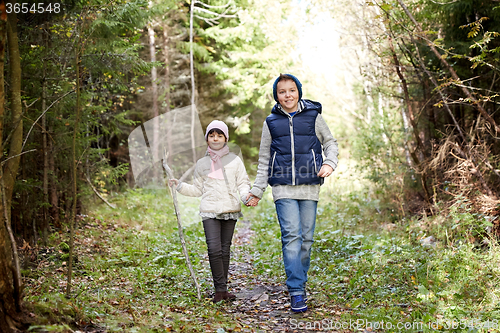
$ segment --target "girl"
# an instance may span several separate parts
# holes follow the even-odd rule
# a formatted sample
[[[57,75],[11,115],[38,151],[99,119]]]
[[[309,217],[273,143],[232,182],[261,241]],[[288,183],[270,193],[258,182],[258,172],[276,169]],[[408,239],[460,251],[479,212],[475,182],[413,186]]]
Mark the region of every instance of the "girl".
[[[212,302],[217,302],[228,299],[232,300],[237,297],[227,291],[227,281],[230,258],[230,248],[235,225],[238,218],[242,217],[240,199],[244,202],[250,190],[250,182],[242,160],[236,155],[230,152],[227,145],[228,139],[228,126],[223,122],[215,119],[207,127],[205,136],[208,146],[206,155],[196,162],[193,185],[178,181],[175,179],[171,180],[171,184],[177,184],[177,191],[186,196],[202,197],[200,205],[200,216],[202,217],[208,251],[210,265],[215,289],[215,295]]]

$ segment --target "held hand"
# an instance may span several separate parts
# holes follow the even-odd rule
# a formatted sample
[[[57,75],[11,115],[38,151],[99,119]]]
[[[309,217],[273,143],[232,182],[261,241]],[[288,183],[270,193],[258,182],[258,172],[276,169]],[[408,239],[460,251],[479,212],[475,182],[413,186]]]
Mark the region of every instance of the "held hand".
[[[333,171],[333,168],[330,166],[326,164],[323,164],[319,172],[318,171],[318,176],[321,177],[327,177],[331,175]]]
[[[250,193],[247,195],[246,202],[246,206],[250,206],[253,207],[257,206],[257,205],[260,200],[260,199],[256,197]]]
[[[169,182],[169,186],[172,187],[175,185],[177,187],[179,183],[180,182],[176,179],[170,179]]]
[[[260,200],[259,198],[255,197],[253,197],[248,203],[247,201],[247,206],[256,207],[258,204]]]

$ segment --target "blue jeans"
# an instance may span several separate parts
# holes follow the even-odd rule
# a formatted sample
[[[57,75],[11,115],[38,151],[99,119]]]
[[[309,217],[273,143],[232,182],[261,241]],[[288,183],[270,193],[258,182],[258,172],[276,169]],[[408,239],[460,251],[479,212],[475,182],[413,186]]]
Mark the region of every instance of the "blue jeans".
[[[310,264],[310,256],[315,226],[317,201],[310,200],[280,199],[275,202],[278,219],[280,224],[281,232],[283,258],[287,279],[286,283],[290,296],[301,295],[305,295],[305,287],[307,280],[307,275]]]

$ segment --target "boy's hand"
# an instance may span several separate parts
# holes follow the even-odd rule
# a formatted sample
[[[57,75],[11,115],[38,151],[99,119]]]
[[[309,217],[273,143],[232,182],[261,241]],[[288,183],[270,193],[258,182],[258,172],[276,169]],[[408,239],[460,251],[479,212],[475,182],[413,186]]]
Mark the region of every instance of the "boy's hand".
[[[169,186],[171,187],[175,185],[177,187],[179,183],[180,182],[176,179],[171,179],[167,182],[169,182]]]
[[[255,207],[257,206],[259,201],[260,201],[260,199],[256,197],[253,197],[247,204],[247,206]]]
[[[249,193],[246,199],[246,206],[250,206],[253,207],[257,206],[257,205],[260,200],[258,197],[256,197],[250,193]]]
[[[330,166],[326,164],[323,164],[319,172],[318,171],[318,176],[321,177],[326,177],[330,176],[333,172],[333,168]]]

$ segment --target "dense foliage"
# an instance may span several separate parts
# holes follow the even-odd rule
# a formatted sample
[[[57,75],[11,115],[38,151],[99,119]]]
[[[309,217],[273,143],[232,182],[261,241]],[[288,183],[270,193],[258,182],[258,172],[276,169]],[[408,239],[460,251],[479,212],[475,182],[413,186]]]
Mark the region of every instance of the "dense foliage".
[[[492,310],[496,291],[489,292],[481,284],[497,273],[485,266],[475,280],[459,260],[496,261],[496,254],[476,256],[464,240],[479,248],[496,244],[488,238],[499,233],[500,145],[499,139],[500,65],[500,7],[496,1],[464,0],[279,1],[253,0],[167,1],[73,0],[44,2],[59,11],[4,13],[0,16],[0,42],[2,57],[0,132],[2,152],[0,182],[2,190],[0,240],[0,269],[17,300],[9,311],[20,312],[20,286],[16,286],[16,245],[22,252],[22,270],[36,288],[42,273],[33,265],[40,264],[39,247],[68,243],[46,268],[51,269],[73,259],[73,226],[83,224],[101,233],[99,221],[90,223],[84,216],[97,205],[94,194],[109,205],[126,205],[134,216],[119,223],[143,222],[150,219],[172,220],[158,211],[137,212],[127,200],[150,200],[149,193],[126,192],[126,187],[135,187],[126,140],[133,129],[151,119],[195,102],[202,126],[217,118],[229,122],[231,141],[240,146],[249,172],[254,174],[263,120],[274,102],[270,91],[273,80],[279,72],[296,72],[304,84],[305,96],[324,103],[324,115],[340,142],[341,158],[336,177],[352,180],[350,187],[337,187],[336,205],[351,203],[338,212],[330,206],[320,207],[320,220],[335,221],[335,228],[321,225],[316,260],[331,261],[331,266],[314,266],[312,284],[337,297],[317,297],[317,305],[346,303],[367,317],[399,319],[398,310],[406,319],[431,320],[439,311],[452,319],[483,302],[485,309]],[[320,42],[335,45],[322,73],[312,70],[297,53],[306,44],[296,31],[325,23],[331,17],[336,23],[330,39]],[[137,287],[148,287],[152,279],[139,279],[140,271],[174,282],[167,273],[141,267],[144,252],[153,257],[154,265],[172,264],[164,256],[171,248],[124,250],[116,246],[116,255],[103,263],[105,269],[119,270],[125,267],[138,276]],[[268,230],[261,224],[274,218],[268,211],[258,211],[255,230],[264,241],[254,247],[263,254],[253,262],[258,274],[280,274],[275,264],[278,231],[274,226]],[[369,229],[380,222],[396,222],[408,233],[408,240],[343,234],[353,223]],[[444,246],[440,254],[447,260],[438,264],[434,251],[410,249],[431,234]],[[80,249],[74,253],[81,262],[76,268],[99,279],[107,276],[92,263],[86,262]],[[101,319],[101,310],[77,312],[78,320]],[[106,215],[104,226],[130,241],[120,226],[109,225],[114,218]],[[332,274],[333,285],[326,286],[319,276]],[[461,288],[451,280],[465,281],[470,288]],[[400,310],[402,304],[412,303],[412,311]],[[198,231],[190,231],[194,242],[200,241]],[[88,282],[78,271],[75,281]],[[82,239],[77,237],[77,246],[87,246]],[[7,325],[0,315],[0,329]],[[140,232],[133,241],[143,242]],[[380,297],[389,299],[381,307]],[[192,305],[189,296],[181,301]],[[160,238],[146,241],[160,244]],[[461,268],[451,275],[451,267]],[[496,318],[494,313],[480,318]],[[29,7],[39,1],[28,0]],[[106,323],[118,330],[122,326]],[[88,293],[84,286],[77,292]],[[16,2],[7,1],[7,9]],[[363,282],[379,281],[369,286]]]
[[[24,128],[24,150],[36,150],[22,156],[13,205],[12,223],[15,233],[34,245],[41,234],[45,241],[50,228],[59,229],[70,221],[73,196],[69,190],[72,182],[71,147],[72,133],[76,128],[76,158],[78,166],[77,182],[79,197],[92,194],[92,187],[104,197],[111,191],[119,189],[118,183],[133,186],[134,180],[128,167],[129,159],[126,139],[135,126],[165,112],[191,104],[191,75],[189,71],[189,3],[165,2],[151,5],[144,1],[82,2],[66,2],[60,12],[37,15],[30,13],[20,14],[18,25],[21,51],[23,99],[26,109]],[[267,47],[264,34],[257,20],[259,13],[248,10],[252,2],[231,3],[226,13],[228,18],[220,17],[215,25],[208,14],[198,16],[194,23],[195,95],[201,121],[204,126],[215,117],[242,117],[246,122],[255,105],[262,109],[266,106],[264,87],[272,77],[274,65],[270,68],[262,65],[280,62],[279,53],[263,52]],[[256,154],[255,149],[249,150],[261,136],[255,135],[251,141],[240,144],[245,154]],[[224,4],[213,2],[215,13],[225,13],[217,8]],[[77,119],[77,102],[81,107],[81,113]],[[84,211],[79,200],[78,213]],[[10,128],[6,127],[3,133],[8,136]],[[36,195],[41,188],[44,195]],[[262,122],[262,114],[257,122]]]
[[[353,115],[355,130],[348,132],[353,154],[364,172],[377,185],[379,196],[392,209],[398,209],[398,216],[410,214],[438,214],[466,200],[468,206],[478,213],[494,216],[498,214],[498,191],[500,187],[498,126],[499,81],[499,8],[496,2],[467,0],[451,1],[360,1],[363,10],[357,10],[343,2],[337,5],[320,1],[313,2],[330,10],[332,14],[341,12],[345,19],[341,27],[345,45],[343,49],[352,57],[360,57],[358,62],[345,62],[353,66],[352,73],[359,71],[353,85],[355,101],[351,101],[349,112]],[[352,45],[357,45],[356,52],[351,52]]]

